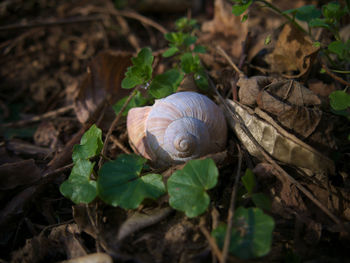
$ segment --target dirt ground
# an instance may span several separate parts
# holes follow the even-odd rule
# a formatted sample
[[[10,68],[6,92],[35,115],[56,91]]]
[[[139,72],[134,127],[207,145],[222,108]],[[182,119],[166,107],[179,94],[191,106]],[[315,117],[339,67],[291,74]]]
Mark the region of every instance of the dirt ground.
[[[232,2],[228,1],[112,0],[55,1],[51,0],[5,0],[0,3],[0,199],[0,262],[59,262],[81,257],[83,262],[220,262],[221,250],[215,250],[215,239],[207,235],[222,222],[226,222],[230,212],[232,190],[238,185],[234,178],[250,168],[256,176],[255,192],[264,193],[271,201],[271,210],[263,210],[274,219],[271,250],[267,255],[256,259],[244,260],[229,254],[228,262],[350,262],[348,252],[350,248],[350,161],[349,120],[330,111],[329,96],[332,91],[345,89],[350,75],[319,73],[322,66],[318,47],[313,45],[296,29],[289,25],[283,17],[266,8],[251,7],[247,22],[231,14]],[[94,123],[102,129],[104,140],[115,116],[112,106],[131,92],[121,89],[121,82],[133,56],[143,47],[151,47],[154,57],[154,74],[159,74],[172,67],[172,62],[160,56],[169,45],[163,34],[175,30],[175,21],[182,17],[195,18],[199,25],[195,32],[199,43],[206,48],[206,53],[199,56],[214,84],[223,98],[238,101],[251,109],[258,108],[262,111],[259,120],[267,115],[284,128],[277,139],[294,148],[292,156],[284,156],[286,151],[272,154],[271,160],[251,151],[242,134],[234,128],[232,117],[228,117],[228,138],[225,150],[212,156],[219,170],[219,181],[215,188],[208,191],[211,201],[206,213],[190,219],[183,213],[170,208],[167,194],[157,200],[146,200],[134,211],[108,205],[97,199],[88,205],[74,203],[62,195],[59,189],[71,172],[73,145],[78,144],[84,132]],[[113,160],[120,154],[134,152],[129,144],[124,115],[115,126],[106,149],[106,157]],[[282,10],[313,4],[320,7],[328,1],[297,0],[293,1],[271,1]],[[252,201],[242,198],[238,189],[235,206],[253,207]],[[178,166],[160,170],[151,168],[167,178]],[[326,43],[330,42],[330,36],[325,31],[313,32]],[[247,78],[241,78],[230,63],[230,58]],[[223,105],[216,94],[205,92],[218,104]],[[350,21],[349,15],[341,21],[341,28],[345,28]],[[348,40],[350,31],[349,26],[341,32]],[[182,90],[193,90],[182,82]],[[255,92],[259,92],[259,98],[251,102]],[[261,140],[261,145],[278,143]],[[289,99],[280,100],[288,92]],[[314,159],[309,166],[308,159]]]

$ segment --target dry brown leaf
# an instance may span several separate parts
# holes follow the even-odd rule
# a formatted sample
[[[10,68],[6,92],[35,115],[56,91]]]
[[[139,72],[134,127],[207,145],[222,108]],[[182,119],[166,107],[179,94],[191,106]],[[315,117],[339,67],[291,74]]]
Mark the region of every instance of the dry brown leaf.
[[[109,102],[111,105],[129,93],[129,91],[121,88],[121,82],[124,76],[127,67],[131,65],[131,60],[132,54],[127,52],[119,52],[105,51],[98,54],[91,62],[88,68],[89,70],[81,84],[79,86],[79,93],[75,101],[75,110],[78,120],[83,123],[88,120],[90,116],[96,109],[101,102],[107,97]]]
[[[200,38],[200,42],[205,45],[212,46],[214,49],[218,44],[231,55],[236,58],[240,56],[242,52],[242,43],[245,39],[247,35],[248,31],[248,23],[241,23],[241,16],[236,16],[232,14],[232,5],[222,0],[215,0],[214,7],[214,17],[212,21],[206,22],[202,24],[202,30],[204,34]]]
[[[286,77],[294,78],[298,78],[306,74],[309,70],[320,48],[314,46],[311,39],[305,34],[299,30],[295,28],[289,24],[286,24],[283,29],[279,36],[278,40],[274,49],[272,53],[266,56],[266,61],[270,66],[271,71],[282,74]]]
[[[293,131],[304,138],[308,137],[314,132],[320,121],[322,116],[322,111],[316,107],[321,104],[320,99],[311,91],[303,86],[298,82],[291,80],[289,81],[282,81],[274,83],[261,90],[257,98],[257,103],[259,108],[267,112],[273,116],[285,127]]]

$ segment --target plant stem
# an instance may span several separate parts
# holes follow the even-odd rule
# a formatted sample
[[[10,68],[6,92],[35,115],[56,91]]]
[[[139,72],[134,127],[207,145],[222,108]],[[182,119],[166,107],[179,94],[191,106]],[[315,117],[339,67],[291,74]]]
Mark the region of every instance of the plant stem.
[[[133,91],[129,96],[125,102],[121,109],[113,121],[106,135],[105,141],[104,142],[103,147],[101,151],[101,156],[105,156],[107,145],[110,139],[110,137],[115,127],[122,115],[122,114],[131,100],[136,94],[139,89],[139,87],[138,87],[133,90]],[[100,158],[99,164],[99,168],[101,168],[103,158]]]
[[[281,10],[277,7],[274,5],[270,3],[265,0],[256,0],[256,2],[260,2],[271,9],[284,17],[296,27],[303,32],[311,37],[312,37],[305,29],[301,27],[299,23],[296,22],[293,18],[286,14]]]

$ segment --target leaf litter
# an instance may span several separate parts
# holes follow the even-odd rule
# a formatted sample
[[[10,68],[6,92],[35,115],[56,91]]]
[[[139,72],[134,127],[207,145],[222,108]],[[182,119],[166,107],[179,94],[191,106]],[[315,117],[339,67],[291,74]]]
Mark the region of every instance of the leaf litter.
[[[129,91],[120,89],[122,79],[135,51],[133,47],[151,46],[153,51],[167,47],[162,33],[149,26],[155,21],[171,30],[177,17],[185,16],[184,9],[175,15],[148,13],[144,7],[138,9],[146,19],[130,22],[127,16],[122,20],[113,15],[114,5],[109,1],[88,1],[83,5],[64,0],[58,4],[40,0],[29,1],[20,8],[10,1],[6,1],[2,10],[6,24],[16,24],[17,28],[8,32],[0,31],[2,62],[7,67],[1,67],[0,73],[3,81],[0,94],[1,122],[15,124],[24,131],[32,126],[35,133],[10,130],[9,126],[1,127],[1,207],[0,225],[2,230],[0,259],[13,262],[76,262],[87,262],[99,260],[125,262],[199,262],[211,260],[212,249],[198,224],[204,218],[205,228],[212,230],[211,222],[225,222],[237,163],[236,143],[251,154],[244,154],[243,172],[247,166],[252,168],[256,176],[254,190],[269,196],[272,201],[270,214],[275,220],[276,226],[273,236],[271,252],[256,262],[280,262],[288,258],[286,254],[305,259],[341,262],[347,251],[348,234],[341,225],[335,223],[292,182],[280,176],[280,171],[261,157],[259,147],[245,138],[242,132],[231,133],[227,150],[212,156],[219,168],[218,186],[208,191],[211,202],[208,212],[197,218],[190,219],[168,207],[168,196],[164,196],[155,201],[146,198],[136,210],[125,210],[119,207],[111,207],[97,200],[88,205],[74,205],[57,191],[62,182],[67,179],[71,168],[73,147],[94,122],[106,132],[114,117],[112,106],[119,100],[128,95]],[[272,137],[257,142],[264,147],[278,148],[282,151],[270,152],[288,173],[312,194],[329,211],[344,222],[345,229],[350,218],[349,175],[349,145],[345,133],[348,126],[343,119],[334,117],[326,108],[329,92],[340,89],[340,84],[314,70],[319,49],[303,34],[287,24],[279,31],[278,27],[284,22],[274,14],[263,9],[263,16],[253,9],[247,21],[241,22],[242,17],[232,16],[229,2],[215,0],[214,4],[206,3],[198,10],[198,1],[192,1],[193,14],[203,25],[197,32],[201,44],[209,51],[201,56],[215,83],[221,84],[221,78],[229,69],[229,63],[215,51],[217,45],[222,46],[233,60],[239,62],[241,69],[249,73],[249,77],[235,77],[232,72],[226,77],[229,89],[237,85],[239,102],[229,100],[230,104],[245,110],[248,121],[257,120],[251,131],[262,129]],[[129,147],[123,117],[117,125],[107,149],[106,157],[114,160]],[[23,17],[31,21],[50,16],[58,24],[41,26],[24,30],[18,24]],[[162,73],[172,67],[168,61],[155,54],[157,72]],[[184,169],[180,166],[154,172],[163,175],[165,183],[174,171]],[[307,4],[303,1],[296,1],[281,9],[290,9]],[[74,112],[59,110],[74,104]],[[244,46],[249,30],[253,41]],[[20,11],[16,16],[10,16],[13,7]],[[264,44],[267,35],[273,36],[270,44]],[[69,20],[79,15],[87,21]],[[348,108],[346,100],[337,109]],[[219,214],[218,218],[213,215],[215,210]],[[89,17],[97,13],[99,17]],[[237,260],[231,257],[228,262]],[[62,21],[69,22],[68,27]]]

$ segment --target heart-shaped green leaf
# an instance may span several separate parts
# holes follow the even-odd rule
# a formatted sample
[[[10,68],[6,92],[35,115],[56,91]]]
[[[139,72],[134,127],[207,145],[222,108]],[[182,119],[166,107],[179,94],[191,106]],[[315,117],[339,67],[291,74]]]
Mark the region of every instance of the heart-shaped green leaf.
[[[81,145],[75,145],[73,149],[73,152],[72,157],[74,164],[77,160],[82,159],[88,159],[99,154],[103,146],[102,136],[102,132],[94,123],[87,132],[85,132],[81,139],[80,144]]]
[[[261,257],[269,253],[272,241],[272,233],[275,224],[273,218],[268,215],[264,214],[262,210],[258,208],[246,208],[240,207],[235,211],[234,224],[232,231],[229,252],[242,259],[247,259]],[[223,247],[227,225],[221,225],[211,232],[217,241],[219,247]]]
[[[206,190],[213,188],[217,184],[218,174],[218,170],[213,160],[211,159],[207,159],[203,160],[192,160],[187,163],[184,168],[173,173],[167,183],[168,190],[170,198],[169,200],[170,206],[178,210],[185,212],[188,217],[194,217],[203,213],[208,207],[210,200]]]
[[[60,192],[67,198],[71,199],[75,204],[84,203],[89,203],[94,200],[97,194],[96,187],[96,181],[90,180],[90,176],[94,167],[94,163],[91,163],[89,160],[79,159],[75,162],[74,168],[73,166],[69,179],[63,182],[60,187]]]
[[[119,206],[125,209],[134,209],[138,207],[145,198],[150,198],[155,199],[164,194],[165,192],[165,187],[162,181],[161,175],[155,174],[150,174],[140,177],[141,171],[146,161],[146,159],[133,154],[130,155],[122,154],[116,160],[105,163],[100,170],[97,184],[99,197],[108,204],[115,206]]]
[[[149,92],[153,97],[158,99],[166,97],[174,93],[180,84],[183,78],[183,74],[181,74],[179,70],[175,69],[171,69],[161,74],[157,75],[153,80],[150,85],[149,90]]]

